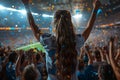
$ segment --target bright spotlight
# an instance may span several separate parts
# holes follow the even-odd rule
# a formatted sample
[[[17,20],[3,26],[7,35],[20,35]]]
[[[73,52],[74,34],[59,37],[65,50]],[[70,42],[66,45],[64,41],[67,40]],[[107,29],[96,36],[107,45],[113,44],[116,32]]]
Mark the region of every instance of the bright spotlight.
[[[49,17],[53,17],[53,15],[49,15]]]
[[[42,17],[49,17],[49,15],[45,14],[43,14]]]
[[[42,17],[54,17],[51,15],[43,14]]]
[[[25,15],[27,13],[26,10],[20,10],[21,13]]]
[[[5,9],[5,7],[1,5],[0,6],[0,10]]]
[[[82,18],[82,14],[77,14],[72,17],[76,18]]]
[[[37,13],[31,13],[34,15],[40,15]]]
[[[18,12],[24,15],[26,15],[27,11],[23,9],[24,10],[19,10],[12,8],[8,8],[1,5],[0,6],[0,10],[4,10],[3,9],[10,11]],[[53,16],[49,15],[43,14],[43,17],[51,17]],[[31,13],[34,15],[40,15],[37,13]]]

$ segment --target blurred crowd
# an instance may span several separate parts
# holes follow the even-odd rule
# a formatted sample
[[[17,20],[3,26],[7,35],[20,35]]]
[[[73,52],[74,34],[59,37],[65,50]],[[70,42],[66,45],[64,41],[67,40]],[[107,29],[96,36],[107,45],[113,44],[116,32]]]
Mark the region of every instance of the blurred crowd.
[[[78,80],[119,80],[120,78],[120,47],[114,47],[115,42],[114,39],[115,38],[111,38],[108,45],[100,47],[101,46],[90,46],[89,44],[85,44],[81,49],[80,56],[78,56],[79,61],[79,65],[76,75],[77,73]],[[18,51],[13,51],[12,48],[8,47],[6,48],[2,46],[0,48],[0,80],[47,80],[47,76],[48,76],[46,68],[46,62],[45,53],[41,51],[39,51],[35,48],[36,49],[31,49],[27,51],[20,50]]]
[[[18,51],[13,51],[10,47],[4,48],[6,47],[0,47],[0,80],[26,80],[26,79],[29,80],[37,80],[34,78],[38,77],[38,80],[46,80],[47,78],[47,74],[45,62],[45,53],[42,52],[37,50],[38,49],[31,49],[27,51],[20,50]]]

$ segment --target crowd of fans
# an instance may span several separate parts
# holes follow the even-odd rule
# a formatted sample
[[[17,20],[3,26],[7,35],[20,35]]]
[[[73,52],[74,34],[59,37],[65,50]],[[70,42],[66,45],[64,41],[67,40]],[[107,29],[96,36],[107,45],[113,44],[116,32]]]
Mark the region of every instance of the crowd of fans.
[[[38,76],[38,80],[46,80],[47,78],[47,74],[45,62],[45,53],[42,52],[37,50],[38,49],[31,49],[28,51],[18,50],[20,51],[13,51],[10,47],[4,48],[5,47],[0,47],[0,80],[22,80],[20,79],[25,80],[36,80]]]
[[[53,34],[46,33],[42,33],[42,32],[35,23],[34,18],[31,13],[29,4],[29,0],[22,0],[22,1],[27,12],[27,17],[32,30],[37,40],[43,45],[45,49],[45,53],[40,51],[35,48],[36,49],[31,49],[27,51],[19,50],[13,50],[9,47],[5,48],[4,47],[0,47],[0,80],[119,80],[120,78],[120,48],[115,38],[116,37],[112,37],[108,40],[106,40],[108,44],[102,44],[105,46],[94,46],[89,44],[84,44],[88,38],[90,34],[94,24],[97,14],[97,12],[101,4],[99,0],[96,0],[93,5],[93,9],[91,17],[85,30],[82,34],[75,34],[74,27],[72,23],[71,16],[70,12],[66,10],[57,10],[54,16],[54,22],[53,20],[54,25]],[[104,40],[101,41],[104,42]]]
[[[80,56],[78,57],[79,61],[79,65],[76,75],[77,73],[78,80],[119,80],[120,78],[120,47],[115,47],[114,45],[115,43],[114,38],[111,38],[108,45],[102,47],[96,46],[97,47],[91,46],[90,46],[87,44],[84,45],[81,49]],[[0,80],[47,80],[47,74],[46,65],[45,53],[37,50],[38,49],[31,49],[28,51],[18,50],[20,51],[13,51],[12,48],[8,47],[7,48],[1,47],[0,48]]]
[[[119,80],[120,74],[119,72],[120,68],[120,47],[115,47],[114,44],[115,46],[115,42],[113,38],[110,39],[112,40],[110,40],[108,45],[102,47],[96,46],[98,47],[92,47],[91,45],[91,47],[87,45],[83,48],[81,48],[81,53],[79,59],[78,77],[79,80]]]

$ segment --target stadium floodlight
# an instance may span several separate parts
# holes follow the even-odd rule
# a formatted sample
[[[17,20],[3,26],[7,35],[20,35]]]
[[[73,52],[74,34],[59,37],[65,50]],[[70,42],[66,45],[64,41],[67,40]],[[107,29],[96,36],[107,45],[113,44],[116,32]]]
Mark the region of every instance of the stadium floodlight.
[[[50,15],[48,16],[53,18],[53,15]]]
[[[4,10],[3,9],[10,11],[18,12],[24,15],[26,15],[27,11],[25,9],[19,10],[12,8],[8,8],[1,5],[0,6],[0,10]],[[45,17],[52,17],[49,15],[42,15]],[[34,15],[40,15],[37,13],[31,13]]]
[[[21,13],[25,15],[27,12],[26,10],[20,10]]]
[[[37,13],[31,13],[34,15],[40,15]]]
[[[43,14],[42,17],[49,17],[49,15],[45,14]]]
[[[5,7],[1,5],[0,6],[0,10],[6,9],[5,8]]]
[[[77,18],[82,18],[82,14],[77,14],[72,17],[79,19]]]
[[[51,15],[43,14],[42,17],[54,17]]]

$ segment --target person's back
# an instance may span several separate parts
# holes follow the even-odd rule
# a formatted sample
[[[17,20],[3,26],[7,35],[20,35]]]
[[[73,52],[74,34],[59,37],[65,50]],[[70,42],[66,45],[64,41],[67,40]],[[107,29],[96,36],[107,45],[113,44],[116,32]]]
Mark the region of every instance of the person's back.
[[[39,29],[35,23],[35,22],[29,8],[29,0],[22,0],[22,1],[24,4],[25,8],[27,12],[27,16],[30,24],[30,26],[37,40],[40,41],[45,48],[46,50],[46,65],[48,73],[48,80],[77,80],[76,72],[78,64],[77,57],[79,53],[79,50],[84,43],[87,39],[92,29],[96,16],[96,9],[97,11],[100,5],[100,2],[98,1],[96,1],[94,6],[94,10],[91,17],[90,21],[87,26],[86,30],[81,34],[83,35],[78,34],[78,35],[75,34],[74,27],[72,23],[71,15],[69,11],[65,10],[60,10],[56,11],[55,15],[54,16],[54,25],[53,30],[54,28],[54,33],[53,35],[48,33],[49,34],[43,34],[40,29]]]
[[[48,46],[44,48],[47,50],[46,55],[47,53],[46,58],[46,66],[47,64],[46,68],[47,66],[48,76],[48,80],[56,80],[57,79],[56,76],[56,70],[57,72],[56,67],[56,56],[55,58],[57,48],[56,45],[57,47],[56,43],[55,39],[57,39],[55,37],[49,34],[43,34],[41,37],[41,41],[39,41],[45,45],[43,46]],[[80,35],[76,35],[75,37],[77,45],[74,47],[77,49],[76,52],[76,54],[80,53],[78,52],[77,51],[79,51],[80,47],[84,44],[84,38]],[[73,80],[75,80],[76,76],[75,77],[75,73],[77,69],[76,68],[78,67],[75,67],[75,71],[73,75],[74,76]],[[67,55],[70,55],[71,52],[67,52],[69,53],[65,56],[68,57],[70,59]],[[68,49],[65,49],[66,52]],[[77,59],[76,62],[78,62]],[[71,57],[73,57],[72,55]],[[48,36],[49,35],[51,36]],[[66,61],[66,58],[65,59]]]

